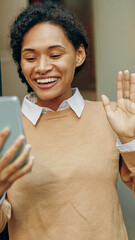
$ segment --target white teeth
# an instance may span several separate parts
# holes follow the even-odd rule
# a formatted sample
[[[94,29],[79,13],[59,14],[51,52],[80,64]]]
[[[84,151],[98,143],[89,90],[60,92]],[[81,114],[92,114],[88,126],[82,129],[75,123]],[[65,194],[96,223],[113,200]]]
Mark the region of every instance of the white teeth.
[[[47,83],[54,82],[58,80],[58,78],[49,78],[47,79],[38,79],[36,80],[38,84],[39,83]]]

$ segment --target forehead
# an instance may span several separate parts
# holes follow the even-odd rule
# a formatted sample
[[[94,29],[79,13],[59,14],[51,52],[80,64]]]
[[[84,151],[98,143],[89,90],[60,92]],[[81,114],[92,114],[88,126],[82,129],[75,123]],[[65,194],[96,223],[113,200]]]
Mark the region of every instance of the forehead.
[[[67,37],[63,28],[57,25],[52,24],[47,22],[45,22],[37,24],[30,29],[24,36],[23,40],[22,47],[25,45],[29,45],[29,44],[33,46],[33,47],[40,44],[41,45],[51,45],[49,46],[56,44],[65,45],[72,45],[68,38]]]

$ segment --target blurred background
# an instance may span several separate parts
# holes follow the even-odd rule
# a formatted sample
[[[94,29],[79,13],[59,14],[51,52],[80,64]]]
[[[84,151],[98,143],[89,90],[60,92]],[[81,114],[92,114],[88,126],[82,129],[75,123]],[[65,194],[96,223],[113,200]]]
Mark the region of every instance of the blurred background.
[[[88,59],[86,66],[82,73],[74,79],[73,86],[78,86],[84,98],[91,100],[100,100],[100,96],[104,93],[109,97],[111,101],[116,101],[116,82],[117,72],[127,69],[131,72],[135,72],[135,1],[133,0],[128,1],[126,0],[82,0],[58,0],[64,4],[78,15],[82,22],[86,30],[89,42]],[[0,3],[0,95],[17,95],[21,103],[26,93],[26,88],[18,77],[17,73],[17,69],[12,59],[9,47],[9,32],[10,26],[14,19],[22,9],[24,9],[28,4],[32,4],[35,2],[42,2],[39,0],[1,0]],[[123,184],[119,177],[118,186],[118,190],[123,213],[129,237],[129,240],[135,240],[135,201],[132,192]],[[2,235],[0,235],[0,240],[2,239]]]

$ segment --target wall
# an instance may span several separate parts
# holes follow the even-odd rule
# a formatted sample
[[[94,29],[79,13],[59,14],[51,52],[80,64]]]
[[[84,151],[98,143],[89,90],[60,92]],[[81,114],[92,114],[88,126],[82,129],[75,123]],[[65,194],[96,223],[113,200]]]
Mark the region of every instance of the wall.
[[[1,28],[0,35],[0,51],[1,65],[2,85],[2,91],[3,95],[17,95],[20,99],[22,102],[23,97],[26,93],[26,88],[21,82],[17,74],[16,67],[16,66],[11,57],[11,53],[9,50],[9,32],[10,26],[18,12],[26,6],[27,6],[27,0],[2,0],[0,4],[0,30]]]
[[[102,93],[106,94],[111,100],[116,101],[116,77],[118,71],[127,69],[131,72],[135,72],[135,8],[135,0],[126,1],[128,0],[101,0],[93,0],[94,29],[95,48],[96,70],[96,79],[97,95],[99,100]],[[119,178],[118,185],[118,189],[123,212],[129,236],[129,240],[135,240],[135,201],[132,194],[131,190],[124,185]]]
[[[120,1],[115,0],[111,1],[112,0],[93,0],[93,13],[94,17],[95,43],[96,72],[97,90],[99,100],[102,93],[107,94],[112,100],[116,100],[116,95],[115,91],[117,71],[128,69],[132,72],[135,71],[135,59],[134,55],[135,51],[135,12],[134,14],[135,6],[135,0],[126,1],[128,0],[118,0]]]

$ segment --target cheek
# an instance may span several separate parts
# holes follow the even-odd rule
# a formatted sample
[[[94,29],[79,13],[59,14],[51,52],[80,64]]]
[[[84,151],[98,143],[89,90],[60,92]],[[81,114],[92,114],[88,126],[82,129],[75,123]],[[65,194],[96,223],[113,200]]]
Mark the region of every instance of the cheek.
[[[22,62],[21,66],[23,73],[26,78],[30,77],[32,72],[32,67],[28,64],[23,64]]]
[[[69,61],[66,65],[66,67],[67,75],[72,78],[74,77],[74,73],[75,73],[76,66],[74,61]]]
[[[75,72],[76,64],[75,59],[73,58],[67,58],[67,59],[58,63],[57,67],[62,70],[60,71],[64,74],[71,75]]]

